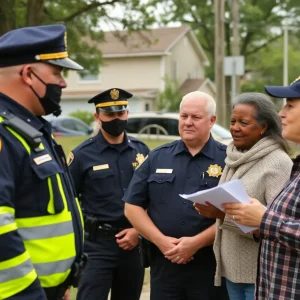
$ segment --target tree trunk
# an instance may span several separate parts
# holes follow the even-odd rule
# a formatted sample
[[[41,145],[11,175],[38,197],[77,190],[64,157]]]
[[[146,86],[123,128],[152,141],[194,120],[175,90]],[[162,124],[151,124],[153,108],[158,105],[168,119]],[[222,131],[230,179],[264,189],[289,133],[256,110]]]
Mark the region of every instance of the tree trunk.
[[[5,33],[13,29],[15,29],[16,25],[15,12],[15,0],[0,0],[0,36],[1,36]]]
[[[27,3],[27,26],[33,26],[42,25],[44,20],[44,0],[28,0]]]

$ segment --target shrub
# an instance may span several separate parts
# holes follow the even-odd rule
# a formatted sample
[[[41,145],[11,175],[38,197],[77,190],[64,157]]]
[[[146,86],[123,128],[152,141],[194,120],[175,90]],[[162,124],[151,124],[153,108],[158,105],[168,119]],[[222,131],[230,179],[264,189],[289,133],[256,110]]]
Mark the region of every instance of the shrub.
[[[89,111],[84,111],[79,110],[75,111],[71,113],[69,113],[69,116],[77,117],[78,118],[85,122],[86,124],[91,125],[94,120],[94,118],[93,113],[92,113]]]

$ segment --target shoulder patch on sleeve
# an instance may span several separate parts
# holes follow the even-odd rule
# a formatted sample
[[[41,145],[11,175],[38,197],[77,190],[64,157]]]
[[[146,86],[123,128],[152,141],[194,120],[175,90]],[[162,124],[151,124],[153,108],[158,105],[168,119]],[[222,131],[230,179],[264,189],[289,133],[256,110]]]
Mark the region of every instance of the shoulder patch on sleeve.
[[[175,141],[161,145],[152,150],[154,152],[160,151],[160,149],[166,148],[170,148],[176,146],[176,144],[181,140],[177,140]]]
[[[137,154],[136,160],[137,160],[138,165],[136,166],[136,170],[143,164],[146,159],[147,161],[148,156],[148,154],[145,158],[143,154]]]
[[[67,158],[67,164],[68,166],[72,164],[70,163],[72,163],[74,159],[74,155],[73,152],[70,152]]]

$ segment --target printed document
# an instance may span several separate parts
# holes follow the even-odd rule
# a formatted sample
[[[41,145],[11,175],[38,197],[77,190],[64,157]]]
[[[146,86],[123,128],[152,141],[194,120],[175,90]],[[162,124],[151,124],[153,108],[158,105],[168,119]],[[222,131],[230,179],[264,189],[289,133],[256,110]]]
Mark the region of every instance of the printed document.
[[[190,200],[190,201],[206,205],[206,202],[210,202],[214,206],[223,211],[224,209],[220,206],[224,203],[234,203],[232,202],[241,203],[250,203],[249,197],[243,185],[241,180],[236,179],[231,181],[221,184],[213,188],[207,190],[199,191],[195,193],[187,195],[185,194],[179,194],[182,198]],[[232,222],[236,224],[242,231],[246,233],[258,229],[255,227],[245,226],[237,223],[232,220]]]

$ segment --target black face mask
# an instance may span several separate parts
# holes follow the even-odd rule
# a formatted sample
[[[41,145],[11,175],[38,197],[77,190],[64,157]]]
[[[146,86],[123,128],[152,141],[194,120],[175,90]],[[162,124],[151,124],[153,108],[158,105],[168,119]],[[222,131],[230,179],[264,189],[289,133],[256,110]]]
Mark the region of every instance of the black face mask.
[[[31,71],[39,80],[40,81],[46,86],[46,91],[44,97],[40,97],[36,92],[30,85],[30,87],[34,93],[38,98],[44,110],[46,115],[53,113],[53,115],[58,116],[61,114],[61,108],[59,104],[61,100],[62,89],[59,84],[54,84],[46,83],[38,76],[32,71]]]
[[[100,120],[102,124],[102,129],[109,134],[115,137],[117,137],[121,135],[124,131],[126,128],[127,124],[127,120],[121,120],[117,118],[113,120],[105,122]]]

